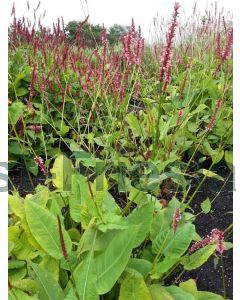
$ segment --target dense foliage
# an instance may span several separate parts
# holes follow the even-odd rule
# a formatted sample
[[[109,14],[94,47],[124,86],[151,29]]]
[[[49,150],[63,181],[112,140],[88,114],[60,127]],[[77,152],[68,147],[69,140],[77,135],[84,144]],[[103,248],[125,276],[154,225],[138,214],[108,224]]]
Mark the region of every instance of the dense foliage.
[[[220,296],[206,291],[198,291],[195,281],[191,279],[180,284],[165,285],[165,281],[177,270],[181,275],[184,271],[197,269],[213,255],[218,259],[232,245],[224,239],[224,232],[229,228],[213,229],[207,237],[201,237],[194,223],[197,217],[191,207],[197,193],[206,178],[225,180],[211,169],[223,159],[232,170],[232,23],[225,16],[208,13],[201,19],[195,10],[192,17],[185,25],[178,24],[179,6],[176,2],[171,22],[166,26],[158,23],[156,29],[164,33],[155,45],[147,45],[133,21],[128,29],[116,25],[108,33],[103,27],[96,28],[98,44],[88,45],[84,36],[92,32],[86,19],[79,27],[85,30],[83,35],[75,29],[79,24],[72,22],[65,29],[58,21],[51,30],[41,26],[37,29],[22,19],[17,20],[13,11],[13,21],[9,29],[9,166],[14,169],[20,164],[27,170],[30,181],[40,173],[46,177],[45,185],[38,185],[32,194],[20,195],[17,186],[13,186],[9,198],[9,299],[79,299],[83,300],[104,299],[150,299],[224,299]],[[201,204],[202,214],[211,213],[211,203],[216,199],[207,199]]]

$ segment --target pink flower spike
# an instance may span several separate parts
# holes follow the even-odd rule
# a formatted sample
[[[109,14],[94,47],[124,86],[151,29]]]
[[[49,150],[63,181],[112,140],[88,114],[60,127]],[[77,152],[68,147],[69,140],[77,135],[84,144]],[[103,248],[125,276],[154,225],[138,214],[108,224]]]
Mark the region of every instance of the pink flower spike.
[[[46,176],[48,175],[48,171],[46,167],[42,158],[42,157],[39,156],[34,158],[35,163],[40,169],[44,174]]]
[[[224,244],[224,232],[217,229],[213,229],[211,232],[210,236],[208,236],[201,241],[194,243],[191,247],[189,251],[191,253],[192,253],[201,248],[209,244],[215,243],[216,245],[216,251],[221,254],[223,253],[225,249]]]
[[[173,227],[174,233],[175,233],[179,223],[181,219],[181,212],[180,208],[177,208],[174,213],[173,216],[172,229]]]

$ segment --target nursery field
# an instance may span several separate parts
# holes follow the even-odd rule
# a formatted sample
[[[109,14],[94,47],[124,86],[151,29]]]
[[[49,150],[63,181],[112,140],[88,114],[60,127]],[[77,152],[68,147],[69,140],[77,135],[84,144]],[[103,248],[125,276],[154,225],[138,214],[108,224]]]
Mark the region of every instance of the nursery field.
[[[9,275],[9,299],[70,300],[204,300],[232,299],[232,206],[233,174],[232,155],[233,151],[232,86],[233,67],[232,62],[233,29],[231,16],[215,9],[201,14],[194,8],[190,18],[181,18],[182,7],[175,2],[172,15],[166,20],[154,21],[155,43],[149,43],[142,37],[140,28],[132,21],[116,43],[109,42],[109,30],[102,28],[99,38],[95,37],[87,18],[79,23],[74,38],[70,38],[63,20],[59,19],[50,29],[24,18],[16,19],[14,6],[12,12],[12,22],[9,28],[9,111],[9,225],[8,229]],[[92,36],[91,44],[83,38],[83,29],[87,27]]]

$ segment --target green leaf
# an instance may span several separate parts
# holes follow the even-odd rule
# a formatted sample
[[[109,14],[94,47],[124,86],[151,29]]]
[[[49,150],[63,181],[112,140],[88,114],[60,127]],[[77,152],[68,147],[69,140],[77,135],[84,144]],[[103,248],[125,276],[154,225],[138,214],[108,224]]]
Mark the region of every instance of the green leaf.
[[[157,254],[158,252],[163,253],[165,256],[170,255],[168,256],[180,257],[186,251],[190,244],[192,240],[195,231],[195,227],[193,224],[187,223],[177,229],[175,233],[174,234],[173,230],[166,229],[158,234],[156,238],[153,241],[152,247],[153,253]]]
[[[186,292],[182,289],[176,286],[171,286],[167,287],[164,287],[164,291],[165,290],[173,296],[174,300],[195,300],[195,297],[191,294]]]
[[[106,195],[108,191],[108,185],[107,180],[103,172],[101,175],[100,175],[95,179],[93,184],[92,187],[95,200],[95,202],[98,206],[102,206],[103,200]]]
[[[165,210],[161,210],[156,214],[153,216],[153,220],[151,225],[150,234],[150,239],[153,240],[155,239],[159,232],[163,231],[164,229],[168,228],[168,224],[165,220],[164,214]]]
[[[225,159],[226,163],[230,170],[232,170],[233,166],[233,151],[225,151]]]
[[[141,275],[139,276],[134,273],[129,276],[126,277],[122,283],[120,290],[119,300],[127,300],[134,299],[138,300],[142,299],[147,300],[152,300],[151,294],[148,288]]]
[[[136,226],[131,227],[131,228],[119,231],[107,246],[105,251],[101,254],[96,257],[94,264],[97,274],[97,288],[98,294],[104,294],[111,290],[111,289],[116,282],[119,277],[124,270],[129,260],[133,246],[135,241],[135,237],[138,231],[138,227]]]
[[[127,121],[132,131],[135,136],[141,136],[142,134],[142,132],[139,121],[135,115],[132,112],[127,115]]]
[[[23,198],[22,200],[19,196],[13,195],[8,195],[8,201],[9,207],[12,213],[13,213],[21,219],[25,217],[25,212],[23,202]]]
[[[57,218],[54,216],[47,210],[43,208],[37,204],[31,201],[27,201],[25,204],[26,216],[28,224],[32,234],[43,249],[50,255],[55,258],[60,259],[63,257],[63,254],[61,246],[58,225]],[[62,226],[62,232],[65,245],[67,253],[71,252],[72,244],[71,240],[65,229]]]
[[[23,87],[20,87],[16,89],[16,93],[18,97],[24,96],[28,94],[29,92],[29,90]]]
[[[59,263],[56,259],[51,257],[51,256],[45,255],[40,263],[39,266],[40,267],[51,273],[52,277],[57,281],[59,280]]]
[[[224,242],[224,248],[225,250],[229,250],[233,248],[233,243],[229,242]]]
[[[30,296],[19,289],[14,288],[14,289],[9,290],[8,295],[8,300],[31,300],[33,299],[32,295],[30,298]]]
[[[22,280],[10,281],[10,282],[13,287],[18,288],[21,290],[32,293],[32,294],[37,293],[38,289],[37,283],[34,280],[30,279],[20,279]]]
[[[190,113],[189,112],[189,116],[192,116],[199,113],[205,109],[206,108],[208,107],[204,104],[199,104],[197,108]]]
[[[9,106],[8,111],[9,124],[14,125],[15,125],[21,116],[22,116],[24,108],[24,104],[21,102],[15,102],[10,105],[12,106]]]
[[[179,285],[180,288],[189,293],[194,294],[196,291],[197,293],[197,288],[195,280],[191,279],[188,280],[184,282],[181,282]]]
[[[60,300],[64,300],[65,296],[60,286],[57,281],[53,278],[52,274],[33,263],[29,261],[29,264],[32,268],[36,276],[36,280],[38,284],[39,290],[39,300],[56,300],[56,299]]]
[[[136,258],[130,258],[129,262],[127,266],[127,268],[133,269],[135,270],[143,276],[147,276],[147,275],[151,269],[152,265],[152,263],[144,259]]]
[[[150,293],[151,291],[152,300],[174,300],[175,298],[169,293],[165,290],[164,290],[162,286],[158,284],[152,284],[154,285],[150,285],[149,287]]]
[[[212,154],[211,157],[212,161],[214,165],[221,161],[224,155],[224,150],[220,150],[222,151],[213,151],[216,152]]]
[[[69,198],[70,214],[72,219],[76,222],[80,222],[81,218],[80,219],[81,204],[83,203],[84,195],[85,193],[85,197],[89,194],[87,185],[86,178],[79,174],[73,174],[72,177],[72,184],[71,195]]]
[[[194,296],[196,300],[223,300],[224,298],[222,296],[209,292],[202,291],[198,291],[194,293]]]
[[[16,258],[20,260],[24,260],[33,259],[38,256],[39,252],[38,251],[34,251],[36,250],[28,241],[26,233],[24,233],[26,232],[22,233],[20,237],[15,243],[14,248],[12,251],[12,252],[16,257]]]
[[[24,155],[28,154],[28,152],[27,148],[20,144],[20,142],[14,141],[10,142],[9,145],[8,149],[9,153],[11,153],[17,155]]]
[[[52,181],[55,187],[62,191],[70,191],[71,189],[71,184],[72,176],[74,172],[74,169],[71,160],[62,154],[56,158],[56,159],[51,170],[52,175],[53,173],[53,177]]]
[[[26,159],[25,162],[26,166],[29,171],[30,172],[35,176],[39,175],[38,174],[38,167],[35,162],[32,158],[28,158],[30,159]]]
[[[151,274],[151,278],[154,279],[159,279],[162,275],[166,273],[179,261],[179,257],[177,256],[172,255],[168,255],[162,260],[164,261],[159,262],[152,271]]]
[[[211,202],[209,198],[205,199],[201,204],[201,207],[202,211],[206,214],[210,212],[211,210]]]
[[[21,260],[9,260],[8,265],[8,269],[15,269],[24,267],[26,264],[26,262]]]
[[[22,267],[22,268],[10,270],[8,272],[8,278],[10,282],[15,282],[23,279],[27,274],[27,269],[26,267]]]
[[[198,171],[200,173],[206,176],[207,177],[213,178],[221,181],[224,181],[224,178],[219,175],[218,175],[215,173],[209,170],[205,169],[202,169]]]
[[[196,269],[206,262],[209,258],[215,251],[216,249],[216,245],[208,245],[201,249],[200,249],[193,253],[194,254],[184,256],[181,262],[181,263],[184,267],[185,270],[191,270]]]
[[[132,246],[136,247],[140,245],[145,239],[149,233],[153,216],[154,203],[152,202],[151,202],[141,206],[140,208],[136,208],[126,219],[128,225],[139,225],[139,230],[135,238],[134,245]]]
[[[95,281],[96,281],[95,266],[93,262],[93,257],[95,241],[96,241],[97,232],[95,229],[95,233],[92,242],[92,246],[90,251],[83,261],[77,268],[74,273],[76,275],[74,275],[76,283],[77,290],[79,294],[81,300],[98,300],[99,298],[97,293]]]

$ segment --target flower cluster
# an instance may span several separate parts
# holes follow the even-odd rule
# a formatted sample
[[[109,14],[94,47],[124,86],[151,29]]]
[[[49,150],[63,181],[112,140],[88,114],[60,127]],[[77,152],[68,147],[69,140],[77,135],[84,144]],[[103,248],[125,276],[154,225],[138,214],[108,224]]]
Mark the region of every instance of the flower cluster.
[[[233,28],[231,27],[227,30],[227,34],[226,43],[224,49],[222,49],[221,44],[221,37],[219,32],[217,33],[216,40],[216,48],[215,50],[216,56],[220,61],[215,70],[213,76],[214,77],[216,76],[224,62],[231,57],[232,53],[233,37]]]
[[[179,126],[180,124],[183,113],[183,109],[180,109],[178,112],[178,117],[176,125]]]
[[[191,246],[190,251],[192,253],[201,248],[209,244],[215,243],[216,245],[216,251],[221,254],[223,253],[225,249],[224,246],[224,232],[217,229],[213,229],[209,235],[201,241],[195,243]]]
[[[136,33],[134,21],[133,19],[129,30],[126,34],[121,37],[122,46],[123,46],[122,52],[122,56],[125,61],[130,65],[140,65],[142,61],[142,57],[144,52],[144,38],[141,37],[141,29],[139,25],[138,33],[137,31]]]
[[[174,232],[176,232],[176,230],[181,219],[181,212],[180,208],[177,208],[174,213],[173,216],[172,227]]]
[[[37,156],[39,157],[35,157],[34,162],[35,160],[35,163],[40,169],[44,174],[46,176],[48,175],[48,171],[46,167],[42,158],[43,157]]]
[[[177,26],[178,25],[177,20],[178,15],[179,13],[178,11],[180,7],[179,3],[175,3],[174,6],[174,10],[173,15],[166,37],[166,44],[161,52],[160,63],[161,63],[160,74],[160,81],[164,82],[163,83],[163,87],[162,89],[165,93],[167,85],[170,83],[171,78],[172,60],[173,55],[172,51],[173,43]]]
[[[213,128],[216,118],[217,113],[221,106],[222,106],[223,102],[220,98],[217,102],[214,110],[209,123],[207,127],[207,131],[211,131]]]

